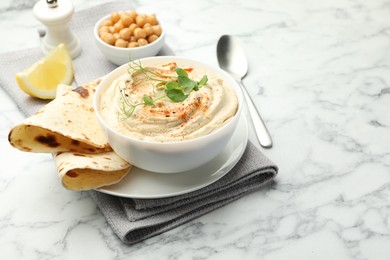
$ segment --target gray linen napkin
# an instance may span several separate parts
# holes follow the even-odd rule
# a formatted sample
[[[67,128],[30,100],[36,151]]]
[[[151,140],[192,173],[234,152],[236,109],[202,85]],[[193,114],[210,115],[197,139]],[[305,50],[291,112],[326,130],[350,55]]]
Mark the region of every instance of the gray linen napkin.
[[[199,190],[186,194],[173,197],[157,199],[126,199],[113,196],[90,190],[91,195],[114,231],[123,242],[133,244],[171,229],[229,203],[251,192],[258,190],[276,176],[278,168],[261,153],[250,141],[245,152],[238,164],[227,174],[219,180],[212,184]],[[81,35],[82,54],[73,61],[75,72],[75,79],[74,86],[91,81],[106,74],[116,67],[106,60],[95,45],[92,33],[93,24],[102,16],[112,11],[130,9],[131,5],[128,1],[122,2],[118,1],[101,5],[75,13],[71,24],[73,32],[77,35]],[[24,114],[28,116],[34,113],[47,102],[29,97],[20,90],[15,80],[15,74],[24,69],[43,56],[39,48],[26,50],[0,53],[0,67],[3,71],[0,75],[0,85],[10,96]],[[170,55],[174,53],[165,45],[160,55]]]
[[[90,193],[108,221],[111,226],[120,239],[126,243],[133,244],[171,229],[216,209],[233,201],[251,192],[258,190],[275,177],[277,173],[277,167],[270,161],[249,141],[247,148],[238,164],[227,174],[216,182],[199,190],[186,194],[173,197],[157,199],[127,199],[111,196],[96,192]]]

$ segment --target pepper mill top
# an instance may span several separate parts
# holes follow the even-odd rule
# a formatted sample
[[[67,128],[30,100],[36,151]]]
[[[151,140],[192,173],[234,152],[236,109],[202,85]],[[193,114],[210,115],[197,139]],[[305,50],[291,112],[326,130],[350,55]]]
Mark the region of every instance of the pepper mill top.
[[[46,0],[46,2],[50,8],[53,8],[58,6],[57,1],[58,0]]]
[[[72,58],[74,58],[80,54],[81,50],[80,43],[76,36],[70,31],[69,27],[69,23],[71,19],[74,12],[74,8],[70,0],[39,0],[35,5],[33,9],[33,13],[34,17],[47,27],[46,34],[42,41],[42,49],[45,54],[57,46],[61,43],[65,43],[70,51]]]

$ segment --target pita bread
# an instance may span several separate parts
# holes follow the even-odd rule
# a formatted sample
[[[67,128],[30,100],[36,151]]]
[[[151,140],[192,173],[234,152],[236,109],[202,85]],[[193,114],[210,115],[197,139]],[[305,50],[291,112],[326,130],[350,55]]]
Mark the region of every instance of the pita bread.
[[[76,191],[93,189],[117,183],[128,173],[132,166],[127,162],[122,159],[114,152],[110,152],[95,154],[87,154],[79,153],[65,152],[54,155],[55,161],[61,182],[65,188]]]
[[[9,134],[9,141],[14,147],[23,151],[49,153],[67,151],[89,153],[112,151],[108,143],[106,135],[104,134],[94,113],[93,104],[93,96],[96,86],[94,81],[94,83],[73,89],[71,86],[59,85],[57,92],[56,98],[45,106],[32,116],[26,119],[19,125],[13,128]]]
[[[65,188],[76,191],[94,189],[119,182],[128,173],[132,166],[114,153],[109,145],[105,134],[102,130],[98,122],[93,109],[93,95],[100,80],[98,80],[74,89],[70,86],[60,85],[57,90],[56,98],[36,113],[12,129],[9,134],[9,142],[15,147],[23,151],[32,152],[53,153],[53,155],[61,182]]]

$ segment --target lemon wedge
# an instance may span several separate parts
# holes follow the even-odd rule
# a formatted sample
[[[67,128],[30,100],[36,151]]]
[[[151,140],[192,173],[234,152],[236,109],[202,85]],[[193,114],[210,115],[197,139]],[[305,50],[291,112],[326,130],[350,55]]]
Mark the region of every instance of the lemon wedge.
[[[24,92],[34,97],[45,99],[54,99],[56,95],[56,91],[58,84],[71,84],[74,75],[73,70],[72,59],[66,45],[61,43],[44,57],[22,72],[16,74],[16,79],[19,86]]]

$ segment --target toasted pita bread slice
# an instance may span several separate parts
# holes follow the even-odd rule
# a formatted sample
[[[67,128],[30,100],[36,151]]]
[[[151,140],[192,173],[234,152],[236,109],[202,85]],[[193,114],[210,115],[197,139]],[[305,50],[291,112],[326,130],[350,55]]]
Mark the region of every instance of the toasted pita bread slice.
[[[57,95],[55,99],[32,116],[24,120],[22,124],[18,125],[11,130],[9,134],[9,142],[15,147],[23,151],[32,152],[36,152],[53,153],[58,172],[61,182],[65,188],[76,191],[93,189],[117,183],[129,172],[132,166],[113,152],[107,141],[107,139],[98,122],[93,109],[93,95],[96,87],[100,80],[98,80],[75,89],[70,86],[60,85],[57,90]]]
[[[53,153],[67,151],[86,153],[92,153],[103,152],[112,150],[107,142],[107,138],[100,126],[94,113],[93,104],[93,96],[98,80],[87,85],[81,86],[75,89],[70,86],[63,85],[59,85],[56,98],[41,109],[37,113],[26,119],[20,124],[14,127],[9,134],[9,142],[15,147],[23,151],[47,153]]]
[[[104,186],[106,186],[117,183],[128,173],[132,166],[121,158],[114,152],[108,152],[96,154],[89,154],[66,152],[61,153],[54,154],[55,161],[61,182],[65,188],[76,191],[95,189]]]

